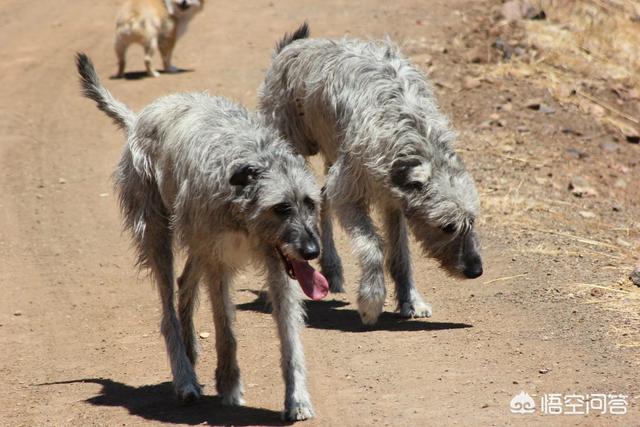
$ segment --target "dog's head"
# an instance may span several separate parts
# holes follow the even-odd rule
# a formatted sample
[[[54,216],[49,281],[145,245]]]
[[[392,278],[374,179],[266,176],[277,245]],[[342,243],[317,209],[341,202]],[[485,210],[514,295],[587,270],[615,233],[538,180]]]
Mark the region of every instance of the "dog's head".
[[[462,160],[449,148],[441,158],[429,159],[422,154],[404,155],[395,159],[392,164],[390,174],[391,185],[395,195],[401,200],[408,223],[414,234],[427,254],[435,258],[448,273],[458,277],[475,278],[480,276],[483,271],[475,225],[479,209],[478,195],[473,180],[466,170]]]
[[[247,227],[251,233],[259,238],[263,245],[272,247],[278,254],[289,276],[299,281],[307,295],[314,298],[310,293],[315,285],[309,282],[317,279],[307,261],[317,258],[320,254],[321,248],[318,227],[320,204],[320,191],[312,174],[302,156],[293,155],[287,146],[278,152],[270,151],[258,158],[233,166],[229,180],[241,197]]]
[[[201,11],[204,5],[204,0],[169,0],[169,8],[170,14],[176,17],[192,16]]]

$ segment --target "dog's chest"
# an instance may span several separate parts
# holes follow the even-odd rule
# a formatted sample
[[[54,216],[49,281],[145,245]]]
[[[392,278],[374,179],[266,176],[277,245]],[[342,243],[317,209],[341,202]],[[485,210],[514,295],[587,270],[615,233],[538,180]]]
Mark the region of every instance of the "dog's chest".
[[[224,232],[217,246],[217,256],[227,265],[231,267],[238,268],[242,267],[253,261],[255,252],[256,243],[244,233],[238,232]]]

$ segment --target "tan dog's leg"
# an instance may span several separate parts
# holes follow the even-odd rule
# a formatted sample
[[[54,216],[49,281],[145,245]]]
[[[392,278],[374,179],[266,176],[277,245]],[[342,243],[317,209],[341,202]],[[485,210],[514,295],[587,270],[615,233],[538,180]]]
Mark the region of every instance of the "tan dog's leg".
[[[175,46],[175,38],[170,41],[165,41],[159,45],[159,49],[162,57],[164,69],[165,73],[176,73],[178,70],[178,68],[172,65],[172,53]]]
[[[128,42],[121,37],[117,36],[115,43],[115,51],[118,62],[118,70],[115,76],[117,78],[124,78],[124,73],[126,61],[125,59],[126,51],[128,47]]]
[[[158,77],[159,73],[153,69],[152,64],[152,58],[154,54],[158,48],[157,38],[152,36],[148,41],[144,48],[145,56],[144,54],[144,59],[146,70],[148,75],[152,77]]]

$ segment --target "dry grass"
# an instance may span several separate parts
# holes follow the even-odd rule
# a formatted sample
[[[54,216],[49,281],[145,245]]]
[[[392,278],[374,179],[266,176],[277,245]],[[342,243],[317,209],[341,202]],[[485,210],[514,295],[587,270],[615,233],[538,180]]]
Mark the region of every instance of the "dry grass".
[[[525,78],[550,90],[560,103],[575,105],[585,112],[591,114],[608,128],[617,131],[623,139],[630,135],[640,135],[640,120],[633,114],[601,98],[598,92],[602,89],[613,89],[623,102],[625,96],[637,97],[640,86],[640,34],[637,21],[640,17],[640,2],[627,0],[555,0],[540,2],[549,19],[540,21],[521,21],[526,31],[526,44],[534,47],[542,53],[533,59],[523,60],[514,59],[507,63],[487,67],[488,75],[498,78],[507,75],[518,78]]]

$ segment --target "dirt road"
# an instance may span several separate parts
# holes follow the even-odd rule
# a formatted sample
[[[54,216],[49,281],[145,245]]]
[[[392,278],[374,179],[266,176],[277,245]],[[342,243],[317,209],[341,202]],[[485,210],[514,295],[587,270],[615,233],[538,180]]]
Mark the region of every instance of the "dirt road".
[[[263,281],[249,270],[237,284],[239,354],[246,390],[247,407],[229,410],[218,405],[213,384],[215,360],[213,335],[203,339],[198,373],[207,396],[194,406],[180,408],[171,395],[170,373],[159,329],[158,300],[150,281],[136,275],[127,236],[123,234],[109,178],[124,140],[107,118],[79,93],[72,55],[79,50],[89,53],[112,93],[136,109],[169,92],[203,90],[226,96],[252,107],[275,40],[307,18],[315,36],[393,37],[433,77],[440,101],[462,135],[458,147],[477,180],[483,202],[482,234],[486,275],[464,283],[447,277],[413,247],[417,284],[435,309],[430,320],[403,321],[394,314],[391,297],[379,325],[367,331],[360,325],[354,300],[358,267],[343,233],[337,239],[346,269],[348,293],[307,304],[309,315],[304,339],[316,419],[304,425],[639,425],[640,381],[637,327],[638,291],[633,286],[612,288],[631,260],[616,238],[637,246],[640,205],[631,195],[640,177],[640,146],[621,143],[617,151],[602,153],[597,143],[608,136],[581,112],[562,108],[548,115],[520,106],[531,96],[548,97],[548,93],[513,77],[460,89],[465,76],[475,69],[463,59],[465,47],[452,42],[472,25],[468,13],[487,13],[483,2],[462,1],[263,1],[209,2],[176,49],[175,63],[194,71],[151,79],[107,80],[116,68],[111,42],[116,0],[60,2],[4,0],[0,5],[0,170],[0,289],[0,425],[35,425],[278,424],[283,394],[277,340],[271,317],[255,299]],[[628,395],[627,415],[553,415],[509,413],[510,400],[522,390],[532,395],[539,406],[542,394],[614,393]],[[578,199],[565,190],[574,170],[592,174],[604,161],[627,165],[628,189],[611,186],[614,177],[600,173],[598,199]],[[496,131],[482,126],[498,105],[510,102],[516,108],[500,113],[509,121]],[[197,318],[197,331],[213,333],[210,310],[204,296]],[[529,130],[507,148],[494,142],[509,129],[525,125]],[[559,129],[568,124],[595,138],[591,142]],[[142,70],[142,52],[132,49],[129,62],[132,69]],[[586,160],[565,157],[566,149],[576,146],[589,155]],[[593,212],[597,220],[578,215],[578,211]],[[543,160],[529,163],[525,156],[539,155]]]

